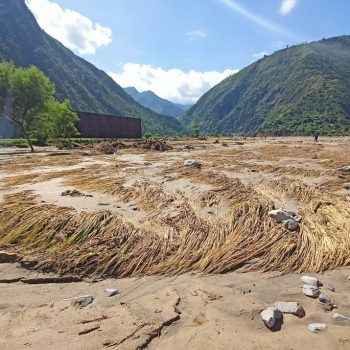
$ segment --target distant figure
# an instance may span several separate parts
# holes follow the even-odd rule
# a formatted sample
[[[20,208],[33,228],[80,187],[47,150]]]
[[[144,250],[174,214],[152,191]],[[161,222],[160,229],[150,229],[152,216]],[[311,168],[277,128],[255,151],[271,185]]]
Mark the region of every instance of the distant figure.
[[[314,142],[317,143],[318,141],[319,134],[320,133],[316,132],[313,134],[314,138]]]

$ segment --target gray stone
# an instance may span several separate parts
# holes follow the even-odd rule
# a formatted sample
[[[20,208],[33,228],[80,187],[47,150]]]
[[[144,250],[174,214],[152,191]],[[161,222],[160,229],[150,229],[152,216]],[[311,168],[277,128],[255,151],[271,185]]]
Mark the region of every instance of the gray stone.
[[[322,293],[319,296],[319,301],[322,303],[329,303],[327,304],[331,303],[331,298],[326,295]]]
[[[298,302],[285,302],[277,301],[274,305],[273,307],[278,310],[282,313],[287,314],[292,314],[300,318],[304,317],[305,315],[305,311],[303,307],[298,304]]]
[[[300,229],[300,226],[298,222],[293,219],[289,219],[283,222],[284,229],[285,227],[287,230],[292,232],[297,231]]]
[[[345,183],[343,186],[344,189],[350,190],[350,183]]]
[[[281,312],[275,308],[273,307],[268,307],[267,309],[263,310],[260,314],[261,317],[266,326],[271,329],[272,328],[275,326],[276,322],[276,320],[283,318],[283,316]]]
[[[344,167],[336,169],[336,171],[337,171],[345,173],[350,173],[350,166],[344,166]]]
[[[314,298],[318,298],[319,294],[320,296],[320,291],[318,287],[313,286],[309,285],[303,285],[303,294],[310,297]]]

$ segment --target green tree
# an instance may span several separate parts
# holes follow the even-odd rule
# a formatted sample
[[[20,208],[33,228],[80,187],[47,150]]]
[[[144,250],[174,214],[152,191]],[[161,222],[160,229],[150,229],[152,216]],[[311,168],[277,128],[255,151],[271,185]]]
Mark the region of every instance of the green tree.
[[[70,111],[69,101],[61,103],[55,102],[55,89],[53,84],[35,65],[28,68],[16,68],[10,63],[0,63],[0,107],[3,114],[17,125],[26,139],[30,147],[32,152],[34,152],[34,148],[30,137],[39,134],[58,139],[76,133],[74,124],[78,119],[76,115]]]
[[[38,116],[33,124],[31,135],[41,141],[45,142],[49,139],[55,140],[59,146],[62,140],[63,139],[70,138],[77,135],[78,131],[75,125],[79,119],[78,115],[70,109],[70,104],[68,99],[61,103],[51,100],[46,103],[44,108]]]

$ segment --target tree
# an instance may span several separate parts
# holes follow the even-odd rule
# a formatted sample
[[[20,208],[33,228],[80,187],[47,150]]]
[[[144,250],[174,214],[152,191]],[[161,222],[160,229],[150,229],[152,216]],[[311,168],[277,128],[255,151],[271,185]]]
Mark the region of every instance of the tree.
[[[33,130],[32,135],[36,138],[45,142],[49,139],[55,140],[59,146],[61,139],[70,138],[78,134],[78,132],[75,125],[79,118],[75,112],[71,111],[68,99],[61,103],[51,100],[46,103],[44,109],[38,116],[35,121],[33,125]]]
[[[0,75],[1,79],[0,90],[0,106],[2,113],[16,124],[17,124],[31,149],[34,153],[34,148],[30,136],[40,132],[44,133],[45,127],[47,135],[59,137],[76,131],[74,124],[77,120],[77,117],[70,109],[68,100],[62,103],[55,102],[55,89],[53,83],[35,65],[28,68],[16,68],[10,63],[5,62],[0,64]],[[46,116],[48,121],[44,122],[43,116]]]

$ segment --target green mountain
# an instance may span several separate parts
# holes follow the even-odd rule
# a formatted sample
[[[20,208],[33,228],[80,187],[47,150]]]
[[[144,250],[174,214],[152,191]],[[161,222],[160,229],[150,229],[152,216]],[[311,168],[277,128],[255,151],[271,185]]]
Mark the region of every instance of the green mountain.
[[[186,113],[180,118],[186,126],[199,125],[202,132],[209,133],[229,133],[252,134],[259,132],[277,134],[309,134],[313,131],[328,133],[350,133],[350,36],[341,36],[291,47],[281,50],[256,62],[227,78],[209,91]]]
[[[188,105],[176,104],[169,101],[158,96],[154,92],[150,91],[139,92],[135,87],[128,87],[123,89],[139,103],[143,106],[163,115],[171,116],[177,118],[185,112],[187,110],[192,106]]]
[[[71,102],[72,108],[79,111],[138,117],[142,118],[143,131],[147,131],[153,134],[174,134],[183,132],[183,127],[176,119],[158,114],[140,105],[133,99],[110,77],[104,72],[76,55],[42,30],[37,23],[34,17],[25,4],[24,0],[0,0],[0,60],[10,60],[19,66],[35,65],[40,69],[55,83],[57,98],[61,100],[68,98]]]

